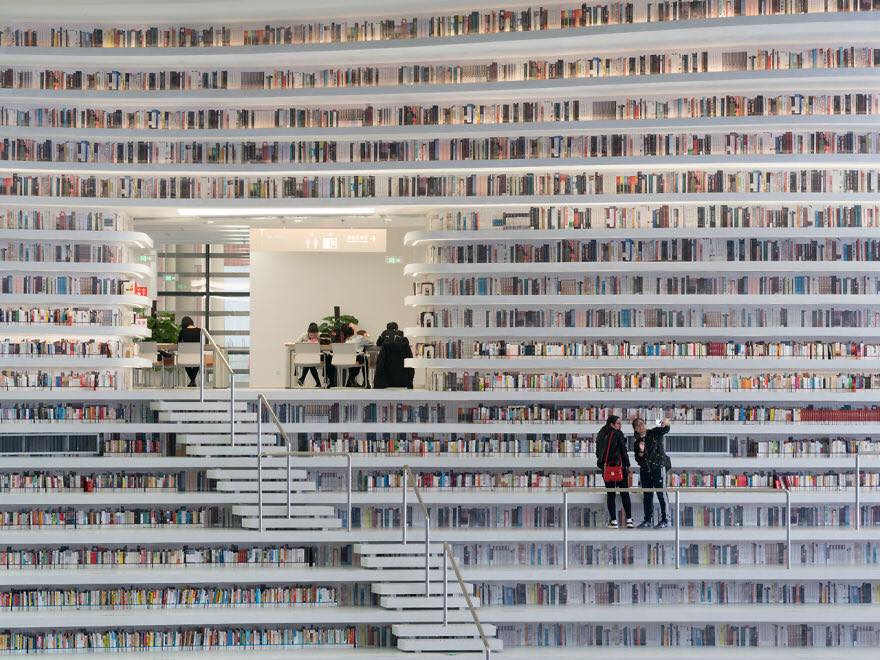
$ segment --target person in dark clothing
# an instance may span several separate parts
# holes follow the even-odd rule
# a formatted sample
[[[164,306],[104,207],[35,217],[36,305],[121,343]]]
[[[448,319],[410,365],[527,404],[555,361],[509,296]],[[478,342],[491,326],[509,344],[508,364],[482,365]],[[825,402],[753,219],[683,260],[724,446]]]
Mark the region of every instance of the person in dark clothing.
[[[604,481],[607,489],[621,489],[629,487],[628,478],[630,467],[626,440],[621,430],[621,419],[615,415],[610,415],[606,423],[599,431],[596,438],[596,452],[597,466],[605,478],[604,471],[607,466],[622,466],[623,479],[614,481]],[[618,528],[615,492],[608,492],[606,499],[610,518],[608,528]],[[626,528],[633,528],[631,499],[628,491],[620,494],[626,517]]]
[[[636,461],[640,467],[640,484],[642,488],[660,488],[664,487],[663,470],[671,468],[671,462],[665,451],[663,437],[670,429],[670,422],[664,418],[658,427],[646,431],[646,425],[644,420],[638,417],[632,422],[634,433],[634,453]],[[638,528],[648,528],[652,526],[654,492],[643,493],[644,521],[639,524]],[[657,497],[660,507],[661,519],[654,528],[667,528],[668,524],[666,500],[663,493],[657,492]]]
[[[398,330],[390,331],[386,330],[383,335],[387,333],[383,342],[376,364],[374,380],[374,388],[381,389],[392,387],[405,387],[409,389],[413,389],[414,369],[405,367],[405,359],[414,357],[408,339]]]
[[[398,335],[402,336],[403,333],[400,331],[397,323],[392,321],[386,324],[386,328],[377,339],[376,346],[380,347],[390,338]]]
[[[181,321],[181,327],[178,338],[178,343],[197,343],[201,341],[201,329],[195,326],[193,319],[186,315]],[[199,373],[199,367],[184,367],[189,379],[188,387],[193,387],[197,386],[196,379]]]

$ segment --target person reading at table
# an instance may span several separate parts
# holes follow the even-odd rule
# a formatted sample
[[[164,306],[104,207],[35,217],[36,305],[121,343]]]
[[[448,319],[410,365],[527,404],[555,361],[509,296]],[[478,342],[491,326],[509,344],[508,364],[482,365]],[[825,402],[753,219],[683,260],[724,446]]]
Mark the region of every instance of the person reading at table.
[[[319,325],[312,321],[308,326],[307,330],[297,338],[296,343],[311,343],[318,344],[320,340]],[[312,374],[316,388],[321,386],[317,368],[313,366],[309,366],[304,368],[301,376],[298,380],[298,384],[302,387],[308,374]]]

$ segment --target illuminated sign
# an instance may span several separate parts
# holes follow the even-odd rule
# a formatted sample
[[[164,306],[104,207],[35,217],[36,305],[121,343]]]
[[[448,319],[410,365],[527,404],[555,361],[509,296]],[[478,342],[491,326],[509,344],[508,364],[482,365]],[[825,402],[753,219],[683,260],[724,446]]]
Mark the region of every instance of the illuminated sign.
[[[386,252],[387,231],[383,229],[340,229],[334,228],[322,229],[300,228],[251,228],[250,245],[252,251],[295,252]]]

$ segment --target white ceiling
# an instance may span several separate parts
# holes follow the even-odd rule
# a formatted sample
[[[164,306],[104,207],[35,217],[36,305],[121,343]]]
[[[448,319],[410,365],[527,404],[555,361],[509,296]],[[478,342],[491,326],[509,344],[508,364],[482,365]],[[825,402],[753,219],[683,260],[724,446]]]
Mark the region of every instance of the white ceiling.
[[[423,228],[426,222],[426,215],[376,215],[356,217],[339,217],[275,216],[199,218],[183,217],[134,217],[135,229],[149,234],[155,242],[192,243],[204,242],[219,243],[243,243],[248,241],[250,228],[275,228],[292,227],[301,228],[324,227],[365,228],[393,228],[398,227],[414,229]]]

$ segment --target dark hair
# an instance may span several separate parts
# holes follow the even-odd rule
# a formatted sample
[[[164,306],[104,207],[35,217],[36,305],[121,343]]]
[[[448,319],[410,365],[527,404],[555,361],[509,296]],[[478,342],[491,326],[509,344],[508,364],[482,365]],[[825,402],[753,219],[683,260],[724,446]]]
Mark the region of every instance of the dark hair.
[[[632,420],[632,424],[633,428],[635,428],[637,423],[641,421],[641,422],[645,423],[644,422],[643,418],[637,417]]]
[[[307,332],[310,333],[315,333],[319,332],[319,327],[317,323],[313,322],[312,322],[308,324]]]
[[[190,316],[186,316],[181,319],[181,329],[191,327],[195,325],[193,320]]]
[[[606,425],[610,427],[616,423],[620,420],[620,417],[612,414],[611,416],[610,414],[607,420]]]
[[[398,330],[399,328],[398,324],[393,321],[386,324],[386,330],[390,332]]]
[[[347,325],[342,328],[342,333],[343,337],[347,338],[352,336],[354,335],[354,331],[351,325]]]

